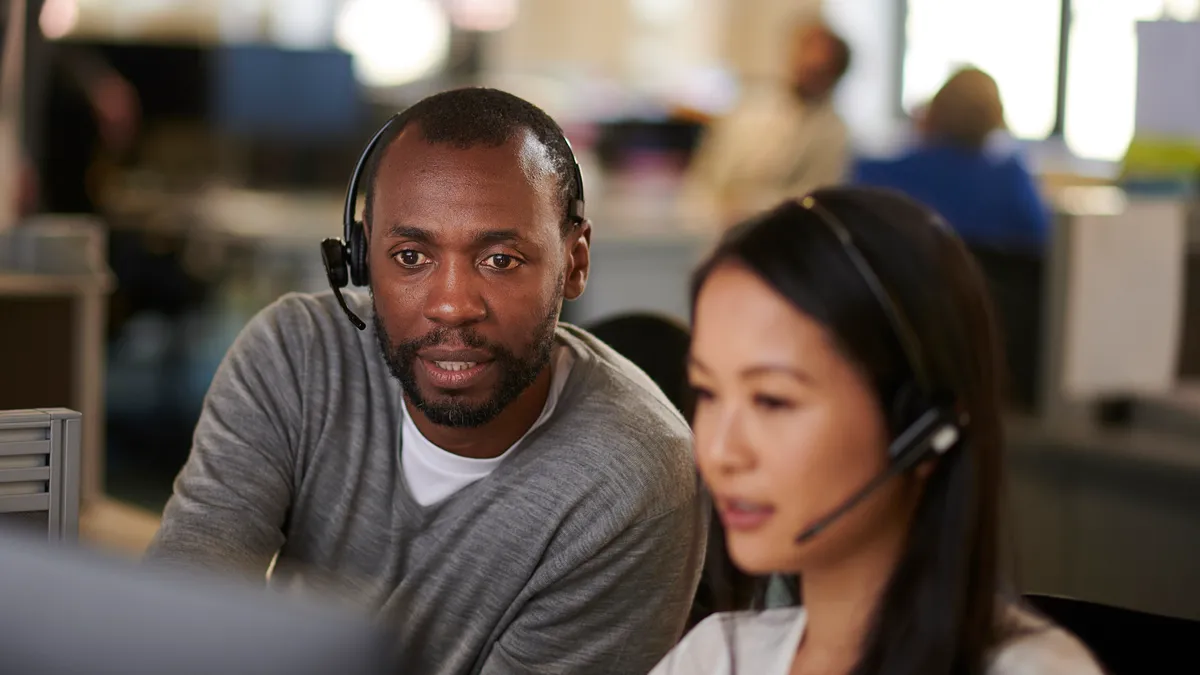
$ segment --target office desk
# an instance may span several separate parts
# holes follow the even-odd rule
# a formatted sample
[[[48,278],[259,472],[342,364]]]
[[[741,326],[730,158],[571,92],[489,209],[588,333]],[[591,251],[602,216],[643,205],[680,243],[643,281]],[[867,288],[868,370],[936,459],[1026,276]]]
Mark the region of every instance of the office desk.
[[[1200,620],[1200,477],[1200,443],[1186,436],[1143,430],[1103,430],[1088,426],[1053,425],[1025,417],[1009,421],[1009,502],[1004,517],[1012,517],[1019,589],[1024,592],[1059,594],[1162,614]]]

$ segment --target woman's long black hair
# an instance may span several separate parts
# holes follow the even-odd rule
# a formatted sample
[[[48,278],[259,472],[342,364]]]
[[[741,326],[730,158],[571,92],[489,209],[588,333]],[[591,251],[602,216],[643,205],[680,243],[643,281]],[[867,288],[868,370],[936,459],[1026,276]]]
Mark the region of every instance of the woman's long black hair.
[[[983,673],[988,652],[1005,636],[996,594],[1000,593],[999,528],[1002,435],[999,399],[999,352],[987,285],[966,247],[932,212],[895,192],[874,189],[842,188],[819,191],[811,195],[825,212],[840,221],[906,320],[918,344],[925,375],[935,390],[949,394],[969,422],[963,441],[939,458],[928,479],[913,518],[903,554],[877,605],[854,675],[954,675]],[[857,365],[873,385],[894,434],[913,420],[911,404],[896,401],[898,394],[915,376],[881,305],[829,227],[816,212],[791,201],[730,231],[693,277],[692,303],[715,268],[732,263],[749,269],[801,311],[819,322],[833,337],[842,353]],[[730,569],[723,581],[712,578],[722,570],[709,569],[709,584],[729,591],[728,601],[745,604],[748,577]]]

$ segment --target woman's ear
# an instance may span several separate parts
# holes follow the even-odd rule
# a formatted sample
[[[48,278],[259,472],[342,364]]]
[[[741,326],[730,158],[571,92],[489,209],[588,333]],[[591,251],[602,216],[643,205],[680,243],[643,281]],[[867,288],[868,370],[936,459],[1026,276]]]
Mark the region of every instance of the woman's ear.
[[[915,467],[914,473],[920,482],[923,483],[927,482],[937,465],[938,459],[935,457],[922,462]]]

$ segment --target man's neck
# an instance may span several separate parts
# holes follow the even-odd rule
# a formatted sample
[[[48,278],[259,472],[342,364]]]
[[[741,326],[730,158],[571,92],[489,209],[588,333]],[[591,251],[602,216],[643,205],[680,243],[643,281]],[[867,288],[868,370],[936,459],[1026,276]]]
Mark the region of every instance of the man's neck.
[[[501,412],[496,418],[484,425],[472,428],[453,428],[434,424],[404,396],[404,404],[416,427],[427,440],[443,450],[464,457],[479,459],[493,458],[502,454],[527,433],[537,420],[545,406],[551,386],[551,367],[547,366],[532,384]]]
[[[823,105],[831,100],[831,92],[827,92],[817,95],[803,93],[799,87],[791,86],[791,92],[795,99],[801,104],[806,107],[817,107]]]

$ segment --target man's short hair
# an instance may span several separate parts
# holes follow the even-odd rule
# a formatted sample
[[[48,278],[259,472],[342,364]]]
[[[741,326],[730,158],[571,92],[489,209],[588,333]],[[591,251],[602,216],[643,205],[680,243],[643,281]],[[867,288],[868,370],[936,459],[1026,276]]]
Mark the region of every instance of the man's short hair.
[[[815,19],[806,16],[793,24],[793,40],[797,41],[814,38],[825,41],[830,51],[827,65],[828,74],[831,78],[831,86],[836,86],[849,70],[852,62],[852,50],[848,42],[828,23],[822,19]]]
[[[545,148],[555,176],[561,226],[565,235],[576,224],[568,216],[569,203],[576,195],[573,155],[560,126],[542,109],[510,93],[486,87],[469,87],[442,92],[423,99],[405,110],[381,138],[365,168],[363,179],[366,185],[365,220],[370,218],[379,164],[387,148],[409,124],[418,124],[423,139],[434,144],[443,144],[462,149],[480,146],[497,147],[507,143],[523,131],[529,131]]]
[[[852,51],[847,41],[839,34],[826,26],[826,37],[829,41],[832,53],[830,65],[835,84],[839,82],[849,70],[852,60]]]

